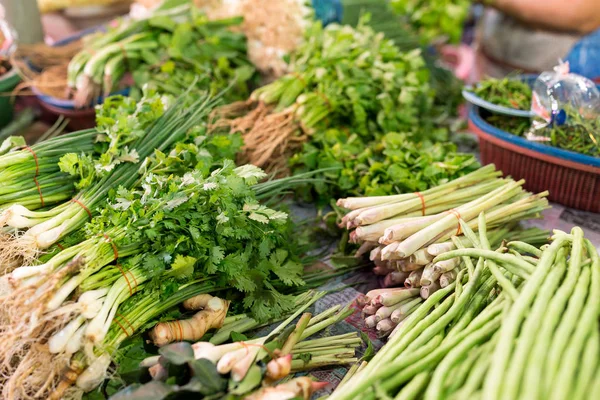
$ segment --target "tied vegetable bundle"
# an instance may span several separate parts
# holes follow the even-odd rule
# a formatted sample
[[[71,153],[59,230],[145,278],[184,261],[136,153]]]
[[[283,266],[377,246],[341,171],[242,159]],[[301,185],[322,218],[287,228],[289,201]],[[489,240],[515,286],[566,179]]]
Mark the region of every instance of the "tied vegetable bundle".
[[[41,211],[31,211],[17,201],[0,214],[0,223],[7,233],[3,234],[0,246],[0,257],[4,271],[12,269],[21,262],[34,259],[40,250],[46,249],[57,243],[68,235],[78,230],[97,213],[98,207],[103,206],[109,192],[119,187],[130,188],[141,178],[138,172],[143,172],[146,157],[170,151],[172,146],[184,138],[192,127],[201,125],[210,110],[219,100],[201,94],[188,109],[180,107],[188,100],[183,96],[169,104],[167,99],[150,93],[146,99],[138,103],[130,99],[114,98],[107,106],[107,111],[102,120],[110,128],[101,132],[99,140],[108,142],[108,149],[97,158],[87,154],[70,153],[62,156],[58,167],[79,179],[74,185],[81,190],[70,200]],[[130,115],[116,115],[122,110],[136,110]],[[109,106],[113,102],[123,105],[114,109]]]
[[[491,164],[462,177],[423,192],[418,192],[402,195],[339,199],[337,205],[349,211],[343,217],[340,225],[353,230],[350,234],[350,241],[361,245],[357,254],[370,253],[371,260],[375,262],[377,274],[386,276],[385,281],[389,286],[403,284],[412,289],[414,295],[420,293],[424,299],[441,288],[442,281],[451,282],[455,277],[453,271],[461,265],[459,258],[438,264],[432,262],[435,254],[463,245],[460,239],[453,240],[453,236],[460,236],[463,230],[459,221],[464,220],[472,229],[477,229],[477,214],[486,212],[490,228],[500,228],[523,219],[539,217],[541,212],[548,207],[547,192],[532,195],[521,188],[523,181],[516,182],[509,178],[499,179],[500,172]]]
[[[138,161],[139,155],[132,145],[163,113],[167,103],[154,96],[151,91],[147,91],[141,99],[137,102],[130,98],[114,96],[106,100],[104,104],[96,108],[96,128],[70,133],[28,146],[22,137],[10,137],[5,140],[0,151],[0,177],[6,184],[0,191],[0,210],[8,209],[12,204],[15,211],[21,206],[33,210],[63,202],[72,198],[76,191],[83,189],[106,175],[118,164]],[[9,220],[14,212],[10,211],[2,215]]]
[[[266,336],[240,340],[216,346],[210,342],[176,343],[160,348],[159,355],[146,358],[139,365],[142,385],[134,384],[111,396],[112,400],[134,399],[147,393],[161,394],[158,399],[180,392],[192,392],[199,398],[219,398],[226,395],[233,399],[300,398],[308,399],[313,392],[323,387],[326,383],[312,382],[310,378],[304,377],[286,381],[293,373],[319,367],[356,363],[355,350],[363,343],[356,332],[310,339],[310,337],[323,331],[353,313],[349,306],[339,310],[330,308],[314,316],[310,313],[302,313],[295,326],[290,324],[298,315],[318,298],[322,297],[322,293],[313,294],[307,293],[310,300]],[[238,316],[232,316],[224,319],[234,321]],[[148,383],[147,376],[152,378]]]
[[[82,241],[56,253],[41,264],[16,268],[6,279],[12,291],[2,298],[2,329],[4,341],[2,355],[4,394],[10,398],[23,398],[37,394],[62,393],[75,382],[80,390],[91,390],[104,379],[112,357],[124,340],[152,325],[165,311],[191,297],[221,291],[240,308],[248,309],[257,320],[272,318],[286,312],[294,306],[294,297],[280,293],[274,286],[296,286],[304,284],[301,276],[303,267],[297,254],[301,249],[293,241],[287,214],[266,207],[258,201],[272,199],[289,189],[295,178],[258,184],[266,175],[256,167],[247,165],[236,168],[231,161],[224,161],[222,166],[208,175],[203,170],[192,170],[181,175],[145,173],[141,186],[133,189],[120,188],[111,194],[107,207],[85,227]],[[203,314],[196,318],[203,323],[199,329],[182,329],[174,339],[198,340],[208,328],[220,326],[214,313],[226,311],[228,304],[205,299]],[[156,340],[162,337],[172,335],[157,332]],[[44,365],[44,368],[30,369],[31,365]]]
[[[289,74],[255,91],[247,102],[235,103],[217,110],[213,128],[242,133],[245,143],[243,160],[264,168],[268,171],[283,171],[287,169],[289,157],[298,151],[311,135],[331,127],[351,126],[355,133],[368,139],[373,131],[411,132],[431,110],[433,96],[428,84],[429,74],[419,50],[403,53],[395,47],[392,41],[386,39],[361,22],[356,29],[348,26],[330,25],[324,29],[319,22],[307,30],[304,42],[291,57]]]
[[[132,73],[137,89],[147,83],[164,93],[178,95],[193,86],[211,92],[214,96],[235,81],[236,90],[228,92],[227,96],[238,99],[247,95],[247,81],[254,76],[254,70],[246,55],[246,40],[244,35],[230,30],[241,23],[241,18],[211,21],[194,6],[190,0],[165,0],[149,14],[140,19],[128,19],[121,21],[117,27],[91,37],[86,42],[83,50],[73,57],[68,66],[68,87],[77,107],[87,107],[100,95],[107,96],[116,89],[126,73]]]
[[[583,237],[583,231],[576,227],[569,234],[556,231],[551,244],[538,248],[522,242],[511,242],[493,251],[486,235],[486,217],[482,213],[479,218],[479,236],[462,221],[469,244],[462,249],[453,250],[437,256],[433,261],[442,262],[457,257],[464,259],[466,268],[460,271],[455,282],[433,294],[405,319],[398,331],[362,371],[346,384],[338,388],[330,398],[334,400],[360,398],[374,399],[384,395],[402,399],[479,398],[493,399],[536,398],[564,399],[585,398],[598,388],[600,373],[598,352],[599,340],[598,318],[600,311],[597,300],[600,283],[600,258],[594,245]]]

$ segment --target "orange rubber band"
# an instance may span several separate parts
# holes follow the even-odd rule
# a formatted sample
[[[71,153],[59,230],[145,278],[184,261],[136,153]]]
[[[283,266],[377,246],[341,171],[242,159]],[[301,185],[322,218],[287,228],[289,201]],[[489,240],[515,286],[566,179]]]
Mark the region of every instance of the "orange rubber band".
[[[135,332],[135,329],[132,324],[128,321],[129,320],[122,315],[123,314],[117,313],[116,312],[116,317],[118,317],[125,322],[132,331],[132,336]]]
[[[123,326],[118,320],[118,319],[115,318],[114,320],[121,329],[125,334],[128,337],[130,337],[129,333],[127,331]]]
[[[331,104],[329,100],[325,94],[319,91],[314,92],[326,103],[327,107],[331,110],[332,108]]]
[[[113,250],[114,256],[114,260],[112,261],[116,261],[119,258],[118,251],[116,246],[109,236],[107,234],[103,234],[103,236],[109,244],[111,244]]]
[[[425,216],[426,207],[425,202],[424,196],[419,192],[415,192],[414,194],[418,196],[420,198],[422,206],[422,216]]]
[[[452,214],[457,218],[458,223],[458,227],[457,231],[455,235],[456,236],[460,235],[462,233],[461,229],[460,220],[462,218],[460,214],[457,210],[453,209],[449,210],[446,212]]]
[[[56,243],[57,246],[61,251],[65,249],[60,243]]]
[[[75,199],[71,199],[71,203],[72,202],[77,204],[85,210],[88,215],[90,220],[92,219],[92,215],[90,210],[82,203],[79,200]]]
[[[30,146],[25,146],[24,149],[30,152],[32,155],[34,159],[36,167],[35,175],[34,175],[33,179],[39,194],[41,205],[43,208],[45,206],[45,202],[42,193],[41,187],[38,182],[37,178],[39,175],[39,163],[37,155],[34,150],[29,147]]]
[[[123,270],[120,264],[116,264],[116,266],[119,270],[125,279],[129,289],[130,296],[133,295],[134,292],[133,292],[131,284],[126,274]]]
[[[295,77],[299,80],[306,86],[306,81],[304,79],[299,73],[295,72],[291,72],[291,75]]]

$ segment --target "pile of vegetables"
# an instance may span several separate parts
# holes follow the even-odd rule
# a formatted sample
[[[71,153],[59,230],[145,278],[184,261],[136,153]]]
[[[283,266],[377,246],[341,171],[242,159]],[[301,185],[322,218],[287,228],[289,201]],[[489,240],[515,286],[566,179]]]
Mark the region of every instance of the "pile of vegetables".
[[[237,89],[227,92],[226,96],[231,96],[231,100],[243,98],[247,95],[247,84],[254,74],[254,68],[248,60],[246,54],[246,37],[231,30],[242,22],[241,18],[211,21],[188,0],[165,0],[149,14],[140,19],[126,19],[107,32],[94,35],[87,39],[83,48],[70,62],[68,68],[68,87],[77,107],[85,107],[94,102],[99,95],[107,96],[118,88],[125,73],[132,73],[135,86],[139,88],[148,83],[162,92],[178,95],[193,86],[209,91],[214,95],[231,85]]]
[[[311,181],[308,175],[257,183],[267,175],[251,164],[238,167],[226,159],[234,157],[241,144],[239,135],[204,135],[207,114],[219,100],[202,94],[186,108],[187,97],[173,101],[150,92],[140,103],[116,96],[105,103],[106,112],[100,118],[109,129],[94,133],[108,144],[100,156],[89,153],[67,153],[58,160],[59,167],[71,174],[72,185],[80,189],[75,197],[52,208],[32,212],[18,202],[2,211],[4,241],[0,249],[6,273],[0,323],[5,345],[2,352],[2,385],[6,398],[53,395],[57,398],[77,382],[78,390],[90,390],[104,379],[113,356],[125,340],[152,326],[175,306],[189,298],[219,291],[228,301],[205,304],[195,318],[176,326],[203,326],[174,338],[197,340],[211,327],[219,327],[221,320],[214,315],[224,315],[231,300],[235,300],[235,310],[248,310],[257,321],[281,316],[295,306],[295,296],[283,294],[282,289],[303,285],[302,247],[293,238],[292,225],[286,213],[269,208],[259,202],[276,201],[293,186]],[[135,106],[130,114],[120,114],[127,105]],[[168,324],[163,327],[172,337],[173,327]],[[63,135],[63,140],[81,133]],[[40,364],[45,368],[28,368]]]
[[[315,132],[310,141],[304,144],[302,152],[295,154],[289,161],[294,173],[301,173],[327,168],[336,168],[318,175],[324,177],[324,182],[303,187],[299,192],[304,200],[316,199],[321,204],[327,204],[332,199],[347,196],[380,196],[425,190],[445,183],[477,169],[479,165],[474,155],[458,153],[455,145],[448,142],[418,141],[419,135],[400,134],[393,132],[377,136],[369,142],[359,135],[336,129]]]
[[[433,95],[429,86],[429,74],[419,50],[403,53],[381,34],[376,33],[362,22],[355,29],[348,26],[330,25],[323,29],[320,23],[315,23],[306,31],[305,42],[291,55],[290,66],[291,72],[272,83],[256,90],[247,102],[234,103],[217,110],[214,130],[224,129],[233,132],[241,132],[244,138],[244,155],[243,160],[271,171],[287,169],[287,159],[301,148],[303,143],[310,140],[311,135],[329,128],[351,127],[352,131],[370,141],[373,131],[392,132],[410,132],[422,122],[422,118],[431,114]]]
[[[312,336],[326,329],[354,312],[349,306],[339,310],[339,306],[328,309],[313,317],[311,313],[302,313],[295,326],[289,325],[299,314],[325,293],[307,294],[311,299],[266,336],[240,340],[216,346],[210,342],[203,341],[192,344],[185,342],[170,344],[159,349],[159,355],[149,357],[141,362],[137,374],[139,383],[131,385],[112,396],[112,400],[137,398],[151,392],[155,398],[163,398],[173,393],[182,392],[193,393],[200,398],[217,398],[226,394],[234,398],[262,399],[267,398],[284,398],[291,390],[295,397],[308,399],[312,393],[328,383],[313,382],[307,377],[285,382],[289,374],[317,367],[352,364],[356,362],[355,351],[363,342],[356,332],[346,334],[308,339]],[[235,322],[237,315],[226,318]]]
[[[521,110],[529,110],[531,106],[532,90],[530,86],[525,82],[519,79],[515,79],[512,77],[506,77],[502,79],[488,78],[479,82],[473,91],[479,97],[491,103],[510,108]]]
[[[463,398],[509,399],[516,398],[584,398],[597,389],[600,373],[598,358],[599,310],[597,298],[600,287],[600,258],[595,247],[583,237],[583,231],[576,227],[568,234],[556,230],[551,244],[538,248],[522,242],[508,242],[495,251],[490,245],[486,231],[486,217],[483,212],[478,219],[479,236],[461,219],[461,225],[467,238],[464,248],[448,251],[437,256],[432,262],[442,263],[459,257],[464,265],[453,282],[424,301],[404,319],[395,334],[363,370],[337,389],[330,399],[378,398],[385,396],[416,399]]]

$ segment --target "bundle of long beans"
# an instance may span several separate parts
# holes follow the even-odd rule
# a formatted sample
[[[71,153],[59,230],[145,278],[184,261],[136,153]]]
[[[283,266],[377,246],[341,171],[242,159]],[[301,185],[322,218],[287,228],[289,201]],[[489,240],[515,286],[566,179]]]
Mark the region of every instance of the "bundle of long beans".
[[[395,264],[397,269],[391,268],[389,264],[381,260],[380,248],[375,248],[370,257],[376,266],[372,269],[376,275],[385,276],[382,283],[383,289],[376,289],[359,298],[358,304],[362,306],[362,313],[367,327],[376,329],[378,336],[383,337],[393,335],[395,329],[402,324],[403,320],[416,310],[420,304],[435,292],[448,286],[455,281],[460,271],[466,267],[464,263],[459,257],[435,264],[430,262],[436,257],[460,247],[469,246],[470,242],[462,235],[443,243],[436,243],[428,246],[426,252],[420,252],[411,262]],[[494,229],[488,232],[488,239],[492,247],[496,248],[506,241],[513,242],[517,241],[530,244],[545,244],[549,237],[549,232],[536,228],[521,230],[509,225],[507,227]]]
[[[598,320],[600,309],[597,299],[600,289],[600,258],[594,246],[584,238],[581,228],[574,228],[570,234],[556,231],[551,244],[538,248],[522,242],[510,242],[494,252],[488,240],[485,215],[481,214],[478,222],[479,236],[462,220],[461,224],[467,238],[466,248],[449,251],[435,258],[437,264],[460,256],[465,264],[454,282],[433,294],[407,316],[390,340],[362,371],[337,389],[330,398],[334,400],[359,398],[369,399],[393,397],[397,399],[462,399],[466,398],[505,399],[521,398],[526,399],[544,398],[561,399],[584,398],[600,386],[599,331]]]

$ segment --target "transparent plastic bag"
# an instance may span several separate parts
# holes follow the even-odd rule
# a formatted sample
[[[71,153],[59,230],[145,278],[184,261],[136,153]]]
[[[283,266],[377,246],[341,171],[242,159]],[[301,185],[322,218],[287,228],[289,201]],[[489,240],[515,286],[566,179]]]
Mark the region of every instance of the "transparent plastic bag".
[[[560,64],[553,69],[555,70],[542,73],[536,80],[533,86],[533,92],[531,109],[534,114],[532,128],[526,137],[530,140],[541,141],[550,141],[549,133],[549,127],[574,124],[582,120],[599,118],[600,114],[600,92],[594,82],[582,76],[569,72],[569,62]]]

